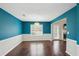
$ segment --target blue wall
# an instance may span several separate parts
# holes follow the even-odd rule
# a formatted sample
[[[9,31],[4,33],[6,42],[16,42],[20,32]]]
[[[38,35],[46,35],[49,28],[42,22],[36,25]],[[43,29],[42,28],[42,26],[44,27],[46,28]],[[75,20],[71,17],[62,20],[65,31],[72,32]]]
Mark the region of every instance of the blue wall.
[[[53,22],[61,20],[64,18],[67,18],[67,31],[69,31],[69,35],[68,33],[67,38],[69,38],[75,40],[76,40],[76,15],[77,17],[76,11],[76,7],[73,8],[62,15],[58,17],[51,21],[51,23],[55,23]]]
[[[22,33],[25,34],[31,34],[30,30],[31,32],[31,24],[36,23],[34,22],[22,22],[22,27],[23,25],[22,29],[23,27],[22,31],[23,29]],[[43,34],[50,34],[51,32],[51,23],[49,22],[38,22],[43,25]]]
[[[30,34],[30,24],[31,26],[30,22],[22,22],[22,34]]]
[[[53,23],[56,21],[58,21],[64,18],[67,18],[67,29],[70,33],[70,34],[66,36],[71,39],[76,40],[78,45],[79,45],[79,2],[75,7],[68,11],[62,15],[58,17],[52,21],[50,22]]]
[[[51,22],[42,22],[43,26],[43,34],[51,34]]]
[[[76,28],[77,38],[77,44],[79,44],[79,4],[77,4],[77,17],[76,26],[75,30]]]
[[[19,20],[15,17],[8,13],[2,9],[0,7],[0,40],[1,40],[14,36],[21,34],[30,34],[30,29],[31,31],[30,26],[30,25],[34,23],[35,22],[23,22]],[[56,18],[50,22],[38,22],[43,25],[43,34],[50,34],[51,32],[51,23],[55,23],[53,22],[58,21],[64,18],[67,18],[67,29],[69,32],[70,33],[66,36],[69,38],[77,41],[78,45],[79,43],[79,19],[78,21],[79,17],[78,18],[79,14],[79,4],[76,5],[78,6],[76,6],[70,10]]]
[[[0,40],[6,39],[17,35],[24,34],[30,34],[30,29],[31,31],[30,26],[30,25],[34,23],[35,22],[23,22],[18,19],[4,10],[0,8]],[[51,23],[49,22],[38,22],[43,25],[43,34],[50,34],[51,32]]]
[[[21,28],[22,30],[21,25],[21,21],[16,18],[2,9],[0,7],[0,40],[1,40],[14,36],[21,34]]]

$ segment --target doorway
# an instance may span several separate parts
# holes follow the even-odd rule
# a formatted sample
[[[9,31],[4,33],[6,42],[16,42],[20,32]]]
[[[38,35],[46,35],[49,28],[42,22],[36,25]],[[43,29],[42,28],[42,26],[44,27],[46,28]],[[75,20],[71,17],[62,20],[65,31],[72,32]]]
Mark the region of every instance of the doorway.
[[[61,20],[54,23],[53,24],[52,33],[53,31],[52,36],[53,34],[53,39],[57,39],[66,41],[67,31],[67,19],[65,18]]]
[[[56,21],[56,22],[52,24],[52,31],[53,41],[52,39],[53,43],[53,49],[52,47],[54,53],[55,49],[56,51],[55,55],[56,55],[58,51],[60,53],[58,54],[66,53],[66,44],[67,32],[67,19],[65,18],[59,21]]]

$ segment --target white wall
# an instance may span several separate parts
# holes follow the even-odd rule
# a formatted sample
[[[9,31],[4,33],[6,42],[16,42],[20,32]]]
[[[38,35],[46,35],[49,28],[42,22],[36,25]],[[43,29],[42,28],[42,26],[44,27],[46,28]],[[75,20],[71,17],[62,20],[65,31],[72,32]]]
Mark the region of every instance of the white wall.
[[[77,44],[75,40],[69,39],[67,37],[66,46],[66,53],[67,53],[72,56],[76,56],[77,54]]]
[[[39,36],[39,35],[26,34],[23,34],[22,37],[23,41],[34,41],[47,40],[52,40],[52,35],[50,34],[44,34]]]
[[[77,56],[79,56],[79,45],[77,45]]]
[[[0,56],[4,56],[5,55],[9,52],[19,44],[22,42],[22,35],[17,35],[19,36],[16,36],[3,40],[0,41]]]

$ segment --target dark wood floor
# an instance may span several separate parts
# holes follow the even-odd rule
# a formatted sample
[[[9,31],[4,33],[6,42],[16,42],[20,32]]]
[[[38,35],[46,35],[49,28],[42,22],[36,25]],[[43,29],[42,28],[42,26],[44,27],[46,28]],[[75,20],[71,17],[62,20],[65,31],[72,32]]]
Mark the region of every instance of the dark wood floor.
[[[66,48],[66,41],[58,40],[54,40],[52,41],[42,41],[36,42],[38,41],[34,42],[23,42],[20,44],[5,56],[69,56],[66,52],[65,54]]]

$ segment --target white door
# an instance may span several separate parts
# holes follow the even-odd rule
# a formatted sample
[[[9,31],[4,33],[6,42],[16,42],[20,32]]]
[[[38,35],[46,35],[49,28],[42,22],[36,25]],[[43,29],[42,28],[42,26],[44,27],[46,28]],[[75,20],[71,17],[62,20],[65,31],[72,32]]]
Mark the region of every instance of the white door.
[[[60,39],[60,29],[59,25],[53,25],[53,39]]]

